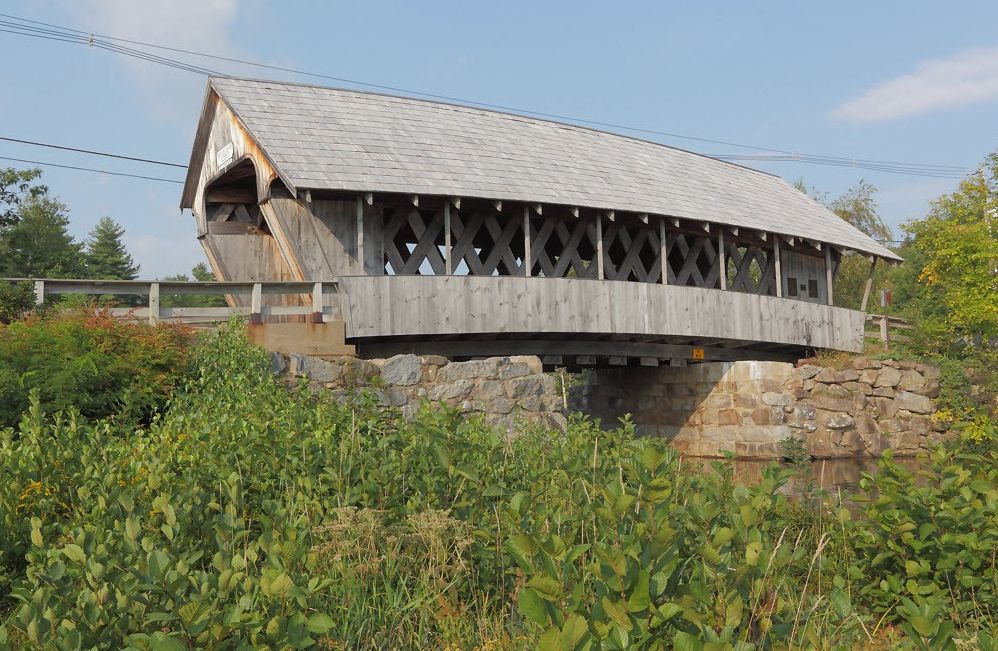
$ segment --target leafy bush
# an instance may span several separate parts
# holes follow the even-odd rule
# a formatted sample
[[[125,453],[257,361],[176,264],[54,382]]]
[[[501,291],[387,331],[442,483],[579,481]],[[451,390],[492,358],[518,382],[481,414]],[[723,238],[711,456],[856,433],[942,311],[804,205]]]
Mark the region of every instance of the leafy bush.
[[[28,406],[30,392],[36,389],[42,408],[48,412],[75,409],[88,418],[100,418],[115,415],[131,418],[144,417],[165,403],[178,379],[184,364],[185,349],[190,337],[189,331],[179,326],[162,325],[153,328],[143,325],[123,323],[100,311],[81,309],[68,312],[62,311],[30,316],[24,320],[0,326],[0,427],[15,425]]]
[[[998,457],[940,451],[931,477],[911,478],[886,459],[881,474],[863,481],[868,501],[856,511],[792,502],[779,490],[791,473],[772,468],[758,486],[735,486],[730,466],[719,462],[712,473],[693,473],[661,439],[636,439],[629,423],[607,433],[588,420],[572,419],[565,433],[531,429],[510,440],[467,415],[430,404],[409,421],[364,395],[346,405],[302,387],[287,387],[271,375],[266,354],[247,345],[238,327],[211,334],[192,350],[192,369],[164,411],[145,428],[45,414],[36,399],[17,429],[0,432],[0,623],[0,646],[165,649],[200,648],[533,648],[552,649],[837,647],[901,643],[923,648],[952,648],[955,639],[981,632],[978,644],[986,649],[995,623],[995,549],[998,545]]]

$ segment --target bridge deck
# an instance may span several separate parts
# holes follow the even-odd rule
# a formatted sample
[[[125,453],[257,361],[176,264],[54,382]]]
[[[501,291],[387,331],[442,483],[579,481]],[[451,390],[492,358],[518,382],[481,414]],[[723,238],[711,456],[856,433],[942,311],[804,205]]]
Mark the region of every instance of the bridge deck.
[[[452,351],[482,349],[482,340],[495,340],[491,348],[498,353],[550,353],[660,357],[671,357],[669,345],[702,343],[710,358],[759,357],[762,350],[793,352],[812,347],[859,351],[863,342],[864,313],[843,308],[755,294],[666,285],[578,279],[462,276],[350,276],[339,278],[340,305],[349,342],[357,344],[362,352],[428,351],[450,347]],[[475,347],[460,343],[475,340]]]

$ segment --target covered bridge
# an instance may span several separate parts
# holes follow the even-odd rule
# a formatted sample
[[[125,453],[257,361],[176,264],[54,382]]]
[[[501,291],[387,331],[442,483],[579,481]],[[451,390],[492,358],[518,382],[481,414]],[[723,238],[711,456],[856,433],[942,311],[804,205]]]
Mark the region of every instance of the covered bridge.
[[[436,353],[454,357],[535,353],[568,363],[709,359],[780,358],[814,347],[855,351],[861,349],[865,314],[834,305],[834,280],[841,255],[852,250],[871,259],[898,260],[897,256],[776,176],[660,144],[568,124],[438,102],[281,82],[216,77],[210,78],[180,206],[193,210],[199,238],[219,281],[295,280],[331,282],[319,319],[342,321],[347,339],[363,357],[405,352]],[[270,299],[308,304],[314,298],[305,294]],[[228,301],[241,306],[251,298],[234,294]]]

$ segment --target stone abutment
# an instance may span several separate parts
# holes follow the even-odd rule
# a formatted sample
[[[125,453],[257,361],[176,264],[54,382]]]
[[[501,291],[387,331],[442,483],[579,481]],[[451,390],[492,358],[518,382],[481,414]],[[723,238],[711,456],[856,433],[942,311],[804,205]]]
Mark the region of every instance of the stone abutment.
[[[943,440],[948,424],[937,417],[935,400],[939,393],[939,371],[933,366],[907,361],[854,358],[849,367],[836,369],[811,363],[796,365],[779,362],[715,362],[683,366],[598,368],[579,375],[544,372],[540,359],[534,356],[497,357],[456,363],[439,356],[400,355],[379,361],[348,358],[324,359],[295,354],[285,356],[274,353],[274,372],[305,379],[315,388],[345,401],[362,389],[372,392],[384,407],[398,408],[403,416],[412,416],[423,402],[442,402],[472,414],[481,414],[486,421],[514,435],[525,423],[564,428],[568,412],[579,412],[600,419],[605,427],[614,427],[622,416],[629,413],[640,435],[667,437],[680,452],[697,457],[718,457],[729,451],[744,459],[769,459],[782,457],[781,440],[800,438],[811,456],[818,458],[876,457],[891,449],[897,456],[911,456]]]

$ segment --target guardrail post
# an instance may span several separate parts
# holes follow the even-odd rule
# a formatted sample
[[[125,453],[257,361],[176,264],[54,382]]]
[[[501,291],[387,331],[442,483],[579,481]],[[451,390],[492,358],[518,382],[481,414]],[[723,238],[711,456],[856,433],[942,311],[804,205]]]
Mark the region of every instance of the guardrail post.
[[[262,287],[261,283],[254,283],[252,288],[251,299],[251,308],[250,323],[262,323]]]
[[[149,284],[148,309],[148,319],[149,325],[155,326],[158,323],[160,314],[160,288],[159,283],[154,283]]]
[[[316,282],[313,286],[312,296],[313,312],[312,319],[314,323],[323,323],[324,319],[323,314],[324,309],[323,286],[322,282]]]
[[[888,317],[887,315],[883,315],[880,320],[880,329],[881,339],[883,343],[885,353],[889,347],[889,330]]]
[[[34,283],[35,303],[37,306],[41,306],[44,304],[45,294],[45,280],[35,280]]]

